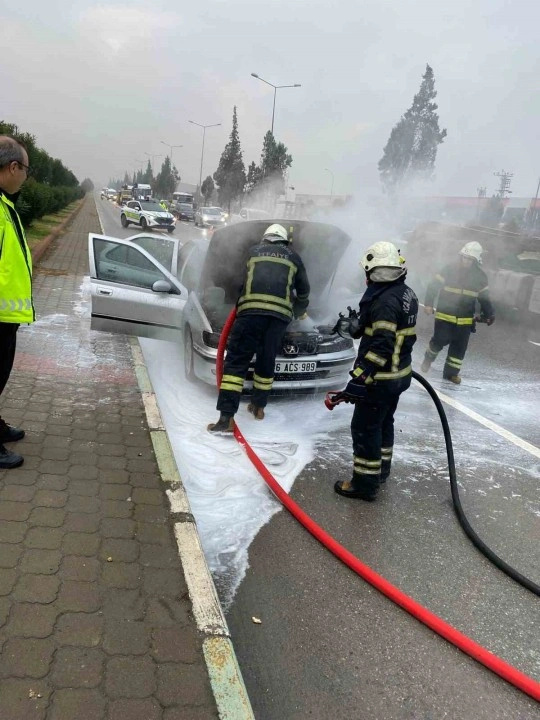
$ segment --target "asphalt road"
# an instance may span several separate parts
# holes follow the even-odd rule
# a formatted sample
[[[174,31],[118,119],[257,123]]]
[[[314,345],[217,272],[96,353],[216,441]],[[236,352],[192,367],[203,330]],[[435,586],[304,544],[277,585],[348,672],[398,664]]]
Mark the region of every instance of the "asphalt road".
[[[316,720],[438,720],[443,717],[462,720],[526,720],[540,717],[540,706],[432,633],[344,567],[285,512],[280,512],[263,528],[250,548],[250,567],[228,612],[228,623],[257,720],[311,719]],[[351,473],[351,450],[349,434],[340,432],[320,437],[317,459],[297,478],[291,495],[320,524],[363,561],[448,622],[524,672],[540,680],[540,600],[511,581],[480,555],[458,527],[451,507],[443,441],[435,410],[425,392],[416,384],[402,399],[396,420],[397,437],[393,475],[376,504],[346,500],[332,493],[333,483]],[[464,508],[477,531],[501,556],[531,578],[540,583],[540,459],[524,447],[448,406]],[[441,380],[441,360],[427,377],[445,394],[523,440],[540,448],[539,384],[540,333],[520,327],[515,318],[479,328],[469,347],[460,388]],[[121,228],[118,208],[97,199],[106,234],[124,238],[141,230]],[[418,368],[430,334],[432,319],[421,316],[415,362]],[[181,222],[175,235],[199,237],[201,231]],[[351,413],[349,408],[340,406],[333,413]],[[263,620],[254,625],[252,615]]]

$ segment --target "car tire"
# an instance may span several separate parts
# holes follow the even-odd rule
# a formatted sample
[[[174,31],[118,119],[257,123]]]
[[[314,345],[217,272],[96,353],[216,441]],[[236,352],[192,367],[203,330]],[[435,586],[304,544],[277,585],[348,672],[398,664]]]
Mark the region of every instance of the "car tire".
[[[184,333],[184,371],[186,379],[190,382],[196,382],[197,378],[194,369],[194,354],[192,333],[189,327],[186,327]]]
[[[145,218],[143,217],[142,216],[140,223],[142,230],[146,232],[148,229],[148,224]]]
[[[122,214],[121,217],[121,223],[122,227],[127,228],[129,225],[130,224],[125,215],[126,214]]]
[[[173,227],[168,227],[167,230],[168,233],[171,234],[173,233],[175,228]]]

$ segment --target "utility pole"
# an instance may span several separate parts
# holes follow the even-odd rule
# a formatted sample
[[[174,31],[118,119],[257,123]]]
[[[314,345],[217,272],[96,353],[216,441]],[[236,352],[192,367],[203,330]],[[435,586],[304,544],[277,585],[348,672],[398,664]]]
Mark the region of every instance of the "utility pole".
[[[498,195],[501,199],[504,199],[506,194],[511,194],[512,192],[510,189],[511,179],[515,174],[502,170],[501,171],[493,175],[500,178],[500,182],[499,186]]]
[[[274,121],[275,113],[276,97],[277,89],[288,88],[294,88],[301,87],[301,84],[283,85],[277,86],[270,82],[265,80],[255,73],[251,73],[251,77],[252,76],[260,80],[266,84],[274,88],[274,93],[273,106],[271,128],[271,134],[274,135]]]

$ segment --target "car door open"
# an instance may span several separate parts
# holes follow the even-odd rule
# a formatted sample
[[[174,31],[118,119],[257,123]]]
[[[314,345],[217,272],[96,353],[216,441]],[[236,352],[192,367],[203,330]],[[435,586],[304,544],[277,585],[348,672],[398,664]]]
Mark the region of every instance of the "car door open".
[[[187,289],[164,267],[145,250],[130,241],[89,233],[89,255],[91,294],[91,329],[172,341],[180,341],[183,310],[188,297]]]

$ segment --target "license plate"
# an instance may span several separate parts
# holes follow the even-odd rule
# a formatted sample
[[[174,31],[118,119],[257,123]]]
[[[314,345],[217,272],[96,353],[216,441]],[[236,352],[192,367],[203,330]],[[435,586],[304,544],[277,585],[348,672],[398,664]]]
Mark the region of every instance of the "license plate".
[[[290,374],[299,373],[316,372],[316,362],[312,361],[311,362],[305,361],[279,361],[275,363],[275,374]]]

